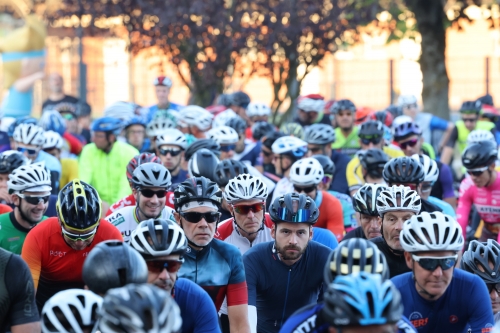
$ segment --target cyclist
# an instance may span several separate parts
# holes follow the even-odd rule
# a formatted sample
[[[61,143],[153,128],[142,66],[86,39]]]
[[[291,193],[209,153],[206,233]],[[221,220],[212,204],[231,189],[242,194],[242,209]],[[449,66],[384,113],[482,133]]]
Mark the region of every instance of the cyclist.
[[[194,142],[190,145],[187,148],[184,155],[184,162],[188,162],[191,158],[198,150],[203,149],[207,149],[213,153],[217,158],[220,158],[221,151],[220,150],[220,146],[215,140],[211,139],[199,139]]]
[[[309,157],[297,161],[292,165],[289,177],[295,192],[299,193],[303,193],[315,201],[316,207],[322,212],[315,224],[316,227],[324,228],[330,230],[336,236],[337,240],[341,240],[345,232],[343,220],[342,206],[337,198],[325,191],[319,191],[318,186],[324,177],[323,167],[316,159]]]
[[[241,174],[249,174],[248,167],[243,163],[239,161],[231,160],[222,160],[217,166],[214,173],[213,179],[217,184],[223,193],[230,180],[234,179]],[[221,220],[223,221],[232,217],[230,210],[231,210],[230,204],[227,201],[223,195],[220,212],[221,214]]]
[[[236,116],[240,116],[248,122],[248,117],[246,114],[246,110],[250,103],[250,97],[245,93],[241,91],[237,91],[229,95],[226,103],[225,104],[229,106],[226,110],[220,113],[215,117],[214,122],[214,127],[224,126],[228,120]]]
[[[262,138],[271,133],[276,131],[277,130],[275,126],[270,123],[262,121],[258,121],[253,124],[251,128],[251,132],[252,132],[251,138],[256,141],[261,141]],[[248,128],[247,131],[248,133]]]
[[[413,217],[405,222],[400,237],[400,243],[404,251],[406,262],[411,271],[391,279],[402,294],[402,303],[404,307],[404,313],[412,322],[419,332],[464,332],[470,325],[471,333],[489,332],[494,324],[493,316],[490,303],[486,301],[489,295],[485,284],[479,277],[458,269],[454,270],[459,254],[465,244],[460,225],[450,216],[438,212],[430,213],[424,212],[419,215]]]
[[[154,286],[147,284],[130,284],[123,287],[110,290],[103,299],[102,306],[98,315],[98,323],[97,331],[109,333],[155,332],[170,333],[177,333],[181,331],[182,325],[182,320],[179,307],[168,293]]]
[[[152,120],[147,124],[146,131],[146,135],[150,141],[150,146],[148,152],[155,152],[156,147],[155,145],[155,141],[158,136],[163,135],[164,132],[169,129],[176,129],[177,123],[175,119],[173,120],[169,118],[163,117],[159,117]],[[186,134],[186,139],[188,136]]]
[[[273,162],[274,158],[274,154],[272,150],[272,146],[276,140],[286,135],[278,131],[274,131],[269,133],[261,138],[262,145],[261,150],[263,173],[266,177],[270,178],[273,182],[277,183],[281,178],[277,175],[275,166]]]
[[[335,129],[336,139],[332,145],[332,149],[349,156],[352,158],[361,147],[359,143],[358,131],[359,129],[355,124],[355,119],[356,107],[349,99],[342,99],[337,101],[332,105],[331,109],[337,128]]]
[[[248,106],[246,110],[246,114],[249,120],[249,124],[251,124],[251,127],[247,128],[246,133],[246,137],[250,139],[252,136],[254,140],[260,141],[260,138],[256,139],[254,133],[254,127],[257,124],[268,124],[274,130],[274,126],[268,122],[269,120],[269,116],[273,113],[270,107],[264,103],[256,102],[251,102]]]
[[[172,208],[166,206],[166,192],[171,184],[171,178],[167,169],[162,165],[155,163],[145,163],[138,166],[134,171],[132,181],[134,187],[133,192],[136,202],[136,206],[128,206],[117,210],[105,218],[108,221],[119,229],[125,242],[129,242],[131,233],[137,226],[140,222],[148,219],[161,217],[161,218],[174,220]]]
[[[160,76],[154,79],[154,83],[156,96],[158,100],[158,104],[152,106],[147,109],[147,121],[149,122],[154,119],[161,118],[175,118],[174,114],[182,108],[182,106],[178,104],[172,103],[169,100],[169,96],[172,85],[172,80],[165,76]]]
[[[457,212],[457,220],[462,228],[465,237],[466,229],[468,225],[470,211],[473,204],[484,223],[481,234],[480,241],[485,241],[490,238],[497,239],[500,228],[500,213],[496,199],[496,192],[500,185],[500,178],[495,168],[495,162],[497,158],[498,152],[496,144],[490,141],[484,141],[472,144],[465,149],[462,155],[462,164],[466,168],[468,176],[460,183],[460,191]]]
[[[381,232],[382,236],[371,239],[386,257],[390,272],[390,278],[409,271],[403,253],[403,249],[400,242],[400,233],[403,227],[404,222],[421,211],[421,200],[416,191],[404,186],[393,186],[381,192],[377,198],[376,207],[382,220],[381,227]]]
[[[353,198],[354,208],[357,213],[358,223],[359,227],[349,232],[344,236],[343,240],[354,238],[372,239],[381,236],[381,227],[382,221],[376,207],[376,201],[382,191],[387,190],[386,186],[379,184],[365,184],[357,191]]]
[[[122,176],[126,171],[127,164],[133,157],[139,153],[135,148],[125,143],[117,141],[117,137],[121,130],[122,126],[120,119],[103,117],[94,121],[91,128],[92,130],[93,143],[86,145],[83,149],[79,159],[79,178],[97,189],[104,202],[104,206],[107,210],[108,206],[131,193],[130,188],[126,178]]]
[[[15,207],[14,211],[0,215],[0,247],[17,254],[21,254],[22,247],[28,232],[40,222],[48,218],[44,215],[47,210],[51,189],[51,184],[50,175],[41,162],[19,167],[12,172],[9,176],[8,187]]]
[[[96,190],[88,184],[77,179],[67,184],[59,193],[57,205],[58,218],[49,218],[28,233],[22,249],[22,257],[28,265],[32,274],[36,291],[36,297],[38,309],[42,309],[46,301],[56,293],[63,290],[74,288],[83,288],[82,271],[83,262],[89,252],[100,242],[111,239],[122,240],[120,232],[108,222],[100,219],[101,213],[100,200]]]
[[[188,134],[193,136],[197,139],[202,139],[206,138],[206,131],[208,131],[212,125],[213,116],[210,112],[203,108],[195,105],[188,105],[180,110],[178,117],[178,124],[179,128],[184,134]]]
[[[323,285],[323,279],[322,272],[331,249],[312,241],[312,227],[318,219],[319,211],[312,199],[303,194],[290,193],[277,198],[270,207],[270,214],[273,225],[271,234],[275,241],[254,245],[243,257],[248,286],[248,294],[252,326],[257,325],[257,332],[278,332],[290,315],[300,308],[317,301]]]
[[[0,314],[0,329],[2,332],[27,333],[36,333],[40,332],[40,320],[38,311],[35,300],[35,290],[32,277],[26,262],[19,257],[6,250],[0,248],[0,271],[2,275],[0,279],[0,298],[2,302]]]
[[[239,140],[239,136],[237,132],[232,128],[228,126],[219,126],[221,127],[216,127],[207,132],[207,137],[212,139],[217,142],[220,146],[220,152],[221,150],[220,159],[223,160],[228,159],[232,159],[235,155],[235,151],[237,144]]]
[[[133,232],[131,238],[131,247],[138,251],[146,261],[148,273],[148,282],[166,291],[174,298],[180,309],[183,322],[183,332],[219,332],[218,316],[214,305],[206,291],[190,280],[183,278],[178,278],[178,272],[184,261],[184,255],[187,249],[187,240],[182,229],[175,222],[161,219],[152,219],[141,222]]]
[[[238,140],[236,144],[234,158],[235,160],[244,161],[248,161],[251,165],[255,167],[260,166],[261,162],[259,158],[261,149],[261,142],[252,140],[246,138],[245,134],[247,129],[247,123],[241,117],[237,116],[230,119],[226,122],[226,126],[233,128],[238,134]]]
[[[187,278],[196,283],[208,292],[218,311],[225,297],[227,297],[229,324],[232,331],[243,332],[250,332],[248,320],[248,298],[245,271],[240,253],[235,247],[213,238],[220,218],[221,192],[216,184],[204,177],[193,177],[181,183],[174,192],[175,218],[184,231],[189,245],[186,253],[185,262],[179,272],[179,276]],[[218,267],[218,274],[213,274],[214,267]]]
[[[164,166],[168,169],[171,176],[172,185],[175,185],[187,179],[188,175],[186,170],[182,169],[181,165],[187,145],[186,139],[183,133],[176,129],[167,129],[160,135],[156,137],[155,143],[157,156],[159,156]]]
[[[297,117],[293,120],[300,125],[305,128],[315,123],[330,124],[328,115],[324,115],[324,110],[325,104],[324,97],[318,94],[308,94],[310,95],[301,96],[297,98],[297,108],[298,112]]]
[[[64,141],[66,147],[64,148],[67,150],[66,154],[80,155],[83,145],[79,140],[78,135],[73,134],[67,129],[67,125],[68,121],[64,117],[69,114],[70,115],[74,115],[74,108],[72,105],[69,109],[61,109],[61,111],[51,110],[43,112],[42,116],[38,122],[38,126],[42,127],[46,131],[52,131],[57,133],[61,136]]]
[[[97,315],[102,303],[102,297],[99,296],[88,290],[74,289],[69,289],[57,293],[47,301],[43,308],[41,313],[42,333],[76,332],[87,333],[93,333],[97,323]]]
[[[192,156],[188,163],[188,170],[189,178],[198,177],[202,176],[212,180],[214,179],[214,173],[217,166],[220,162],[216,155],[207,149],[200,149]]]
[[[124,128],[125,132],[125,136],[127,143],[134,147],[141,153],[147,151],[150,147],[150,143],[151,143],[150,139],[146,137],[146,129],[147,125],[143,118],[139,116],[132,117],[125,123]]]
[[[68,158],[61,158],[61,153],[64,143],[62,138],[57,132],[51,131],[44,131],[44,137],[45,141],[42,147],[44,151],[57,158],[60,163],[61,163],[62,171],[59,184],[60,189],[70,181],[73,179],[78,178],[78,162],[76,159]]]
[[[383,170],[385,165],[389,161],[389,157],[383,150],[376,148],[372,148],[363,152],[358,155],[360,162],[364,183],[368,183],[385,184],[383,177]]]
[[[21,166],[31,163],[31,161],[23,154],[17,151],[13,150],[8,150],[0,153],[0,202],[8,204],[12,204],[12,198],[8,191],[8,185],[9,175],[16,169]],[[2,211],[6,209],[2,206]]]

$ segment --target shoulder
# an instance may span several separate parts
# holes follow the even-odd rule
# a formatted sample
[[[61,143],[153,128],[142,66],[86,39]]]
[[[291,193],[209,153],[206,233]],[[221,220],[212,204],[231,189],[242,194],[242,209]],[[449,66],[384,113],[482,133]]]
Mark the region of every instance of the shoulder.
[[[271,253],[271,249],[274,243],[273,241],[269,242],[266,242],[254,245],[245,253],[244,258],[262,258],[262,254],[267,253],[267,252]]]
[[[408,272],[396,276],[391,279],[391,280],[398,289],[401,287],[406,285],[412,281],[413,281],[412,275],[414,274],[412,272]]]
[[[466,191],[470,189],[475,189],[474,183],[473,182],[471,178],[466,176],[462,181],[460,184],[460,191],[461,193]]]
[[[316,256],[320,255],[319,256],[323,255],[328,256],[331,252],[332,250],[326,246],[316,241],[312,240],[313,241],[310,241],[307,247],[307,250],[310,250],[313,255]]]
[[[104,240],[111,239],[115,239],[122,240],[121,234],[119,230],[112,224],[104,219],[101,219],[98,229],[96,233],[96,239]]]
[[[231,244],[229,244],[217,239],[213,239],[211,243],[211,245],[212,249],[216,250],[220,255],[227,259],[231,259],[235,257],[241,257],[241,254],[237,247]]]
[[[5,224],[9,222],[10,222],[10,212],[5,212],[7,213],[0,214],[0,225]]]
[[[340,202],[338,198],[332,194],[327,192],[328,191],[321,191],[323,196],[323,198],[322,205],[319,205],[324,207],[322,208],[333,208],[331,207],[326,206],[332,204],[336,205],[340,205]],[[325,204],[324,206],[323,204],[324,202]]]
[[[87,153],[95,153],[99,151],[96,146],[95,143],[91,143],[87,144],[83,147],[81,155],[82,154]],[[80,160],[81,162],[81,157]]]
[[[354,168],[360,164],[360,161],[358,156],[356,156],[352,158],[349,162],[347,166],[348,169]]]
[[[383,240],[382,236],[378,236],[380,237],[376,237],[369,240],[371,241],[375,244],[380,248],[380,244],[381,246],[384,242],[384,238]]]
[[[104,218],[104,220],[109,222],[116,226],[117,225],[121,223],[125,222],[125,218],[131,215],[131,211],[137,206],[127,206],[116,210],[111,214]]]
[[[124,142],[116,141],[115,144],[117,146],[112,148],[118,148],[112,150],[119,152],[123,155],[130,154],[134,154],[134,156],[138,154],[139,154],[138,150],[134,147]],[[128,160],[127,163],[129,162]]]
[[[56,217],[52,217],[43,221],[43,223],[39,223],[34,227],[33,227],[27,235],[27,238],[40,237],[44,237],[42,238],[48,237],[48,235],[52,233],[57,232],[59,233],[61,229],[58,218]]]
[[[72,159],[69,158],[65,159],[61,159],[60,162],[63,168],[68,168],[77,167],[78,165],[78,161],[76,159]]]
[[[393,148],[385,146],[384,145],[383,150],[390,158],[402,157],[405,156],[403,152],[399,149],[397,149]]]
[[[461,269],[455,269],[453,273],[453,280],[456,283],[464,284],[465,285],[472,286],[480,284],[482,285],[483,284],[483,280],[478,276],[474,274],[465,271]]]
[[[234,230],[233,218],[229,218],[219,223],[215,237],[216,238],[220,240],[224,240],[230,236]]]

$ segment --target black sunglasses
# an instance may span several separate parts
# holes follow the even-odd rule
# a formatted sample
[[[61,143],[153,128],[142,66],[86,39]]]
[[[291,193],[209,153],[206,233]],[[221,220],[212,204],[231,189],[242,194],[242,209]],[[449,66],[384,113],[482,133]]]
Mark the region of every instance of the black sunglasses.
[[[166,192],[165,190],[161,190],[155,191],[148,189],[140,189],[141,194],[145,197],[148,198],[152,198],[155,194],[158,198],[162,198],[166,196]]]
[[[207,223],[211,223],[216,222],[220,219],[221,213],[217,212],[209,212],[205,213],[195,212],[181,212],[180,215],[187,221],[191,223],[197,223],[204,219]]]
[[[19,197],[23,199],[27,202],[32,205],[37,205],[41,202],[43,201],[44,204],[48,202],[50,197],[50,195],[44,196],[26,196],[22,194],[17,194]]]
[[[313,192],[316,188],[316,186],[315,185],[307,187],[298,187],[294,185],[293,186],[295,191],[299,193],[309,193]]]
[[[268,152],[264,150],[262,150],[263,155],[267,157],[270,157],[273,153],[272,152]]]
[[[183,151],[179,149],[159,149],[159,151],[160,155],[165,156],[168,154],[169,154],[173,157],[177,156]]]
[[[500,283],[487,283],[486,286],[487,284],[488,292],[491,293],[494,289],[500,296]]]
[[[434,271],[438,266],[442,268],[443,271],[450,269],[455,266],[457,260],[457,256],[447,257],[420,257],[412,254],[413,259],[418,262],[420,266],[426,270],[430,271]]]
[[[409,145],[409,147],[413,147],[418,143],[418,139],[413,139],[399,144],[399,145],[402,150],[405,150]]]
[[[220,149],[222,152],[226,152],[233,151],[235,150],[236,146],[234,143],[233,145],[229,145],[221,146]]]
[[[382,138],[383,137],[375,136],[377,137],[367,138],[360,138],[361,142],[365,145],[369,145],[371,143],[375,144],[379,144],[381,142]]]

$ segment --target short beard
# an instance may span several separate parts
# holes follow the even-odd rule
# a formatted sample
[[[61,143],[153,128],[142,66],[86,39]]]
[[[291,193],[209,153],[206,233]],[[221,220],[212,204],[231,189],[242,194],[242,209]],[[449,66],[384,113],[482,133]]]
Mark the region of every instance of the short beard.
[[[282,260],[295,260],[301,257],[301,256],[305,251],[307,247],[308,243],[302,250],[300,247],[294,246],[290,246],[280,247],[276,242],[275,245],[277,251],[280,255]],[[299,251],[295,254],[291,255],[287,255],[285,251],[291,249]]]
[[[25,214],[25,212],[23,210],[22,203],[20,203],[19,207],[19,211],[22,218],[31,225],[33,225],[33,226],[42,221],[43,217],[43,213],[40,219],[36,220],[31,219],[29,216],[31,214]]]

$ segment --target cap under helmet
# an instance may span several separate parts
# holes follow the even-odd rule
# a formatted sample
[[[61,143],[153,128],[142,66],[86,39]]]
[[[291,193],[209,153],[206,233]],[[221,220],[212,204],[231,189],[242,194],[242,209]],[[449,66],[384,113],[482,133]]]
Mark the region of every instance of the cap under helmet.
[[[313,199],[304,194],[292,193],[287,193],[275,199],[269,208],[269,212],[271,219],[274,223],[286,222],[295,223],[307,223],[312,225],[317,222],[319,215],[319,211]]]

